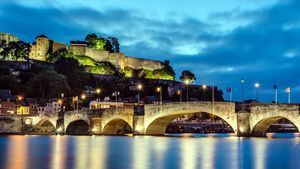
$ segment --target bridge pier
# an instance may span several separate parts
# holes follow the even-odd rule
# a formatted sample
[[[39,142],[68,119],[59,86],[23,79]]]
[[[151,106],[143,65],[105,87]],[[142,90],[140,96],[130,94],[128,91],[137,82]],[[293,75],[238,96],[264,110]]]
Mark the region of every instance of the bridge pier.
[[[144,135],[145,133],[144,118],[146,117],[143,115],[134,115],[133,118],[133,134],[136,135]]]
[[[93,135],[101,135],[102,133],[101,117],[96,117],[98,118],[92,118],[90,124],[90,133]]]
[[[240,137],[250,137],[251,135],[250,117],[250,113],[245,111],[242,111],[237,113],[237,136]]]

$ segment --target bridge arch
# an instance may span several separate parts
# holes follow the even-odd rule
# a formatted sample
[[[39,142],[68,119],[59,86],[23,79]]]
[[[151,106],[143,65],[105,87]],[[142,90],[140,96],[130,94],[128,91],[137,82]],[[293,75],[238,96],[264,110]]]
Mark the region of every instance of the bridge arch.
[[[90,130],[90,126],[89,121],[88,121],[81,119],[77,119],[79,120],[75,120],[69,123],[67,127],[66,125],[66,134],[69,135],[85,135],[89,134]]]
[[[212,111],[208,109],[205,110],[207,111],[204,111],[200,109],[194,109],[192,110],[184,110],[169,112],[170,113],[157,114],[157,115],[150,118],[150,120],[145,123],[145,134],[152,135],[161,135],[165,134],[166,129],[168,126],[174,119],[183,115],[189,114],[204,113],[210,114],[216,116],[220,118],[228,124],[233,130],[236,134],[237,128],[236,119],[236,115],[234,114],[221,113],[217,111]]]
[[[41,119],[40,121],[36,123],[33,127],[33,133],[42,134],[55,134],[56,128],[54,123],[47,119]]]
[[[116,135],[123,134],[132,133],[133,129],[133,126],[131,121],[128,121],[128,119],[120,117],[116,117],[118,118],[114,118],[109,121],[106,121],[103,125],[102,134],[107,135]]]
[[[64,126],[66,130],[68,125],[69,127],[69,124],[75,121],[81,120],[84,121],[90,126],[90,120],[87,114],[87,113],[82,112],[78,113],[67,112],[65,115],[64,120]]]
[[[262,116],[254,121],[255,122],[252,122],[253,127],[252,128],[251,134],[252,136],[261,137],[265,137],[268,130],[273,123],[281,119],[286,119],[292,123],[297,129],[299,132],[300,127],[299,122],[294,118],[289,115],[285,114],[284,116],[283,114],[279,115],[278,113],[276,114],[269,113],[269,114],[273,114],[268,116],[269,115]]]

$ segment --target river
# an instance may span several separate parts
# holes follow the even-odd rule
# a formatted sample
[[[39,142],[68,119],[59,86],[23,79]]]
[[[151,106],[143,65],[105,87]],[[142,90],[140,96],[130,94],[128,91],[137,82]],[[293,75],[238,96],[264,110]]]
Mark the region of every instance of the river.
[[[9,169],[41,169],[45,168],[56,169],[67,169],[71,168],[80,169],[136,169],[156,169],[169,168],[174,169],[178,168],[191,169],[234,169],[238,168],[253,169],[262,169],[266,168],[275,169],[283,169],[292,168],[299,169],[300,165],[300,137],[298,133],[296,134],[268,134],[268,138],[239,138],[229,134],[185,134],[160,137],[148,136],[42,136],[20,136],[16,135],[6,136],[0,136],[0,159],[1,163],[0,168]]]

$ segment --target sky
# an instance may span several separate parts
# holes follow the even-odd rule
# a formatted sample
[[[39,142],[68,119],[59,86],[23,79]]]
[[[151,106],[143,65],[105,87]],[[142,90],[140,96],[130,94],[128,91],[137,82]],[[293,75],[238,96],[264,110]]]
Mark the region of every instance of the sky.
[[[159,60],[169,60],[175,71],[177,80],[183,70],[189,70],[195,74],[197,79],[195,83],[210,85],[214,84],[224,91],[224,97],[228,99],[227,87],[232,87],[233,100],[241,100],[241,78],[245,79],[245,97],[255,99],[256,93],[254,86],[256,82],[260,83],[259,94],[259,101],[270,102],[275,99],[273,87],[276,82],[278,86],[278,97],[280,102],[287,102],[288,98],[285,88],[291,87],[291,102],[300,102],[300,0],[211,0],[207,1],[201,0],[116,0],[64,0],[0,0],[0,32],[5,32],[13,34],[25,41],[33,42],[36,36],[43,33],[51,39],[68,44],[70,40],[83,40],[87,33],[95,33],[104,37],[113,36],[119,39],[121,52],[129,56]]]

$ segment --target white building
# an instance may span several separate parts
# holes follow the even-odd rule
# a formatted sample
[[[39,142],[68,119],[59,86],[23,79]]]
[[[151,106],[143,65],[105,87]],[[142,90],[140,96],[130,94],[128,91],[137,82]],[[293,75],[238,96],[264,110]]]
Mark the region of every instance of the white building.
[[[41,114],[47,114],[56,113],[60,112],[61,108],[62,105],[60,101],[55,99],[56,100],[51,100],[51,102],[49,102],[45,105],[47,106],[41,107],[43,106],[38,107],[38,113]]]

